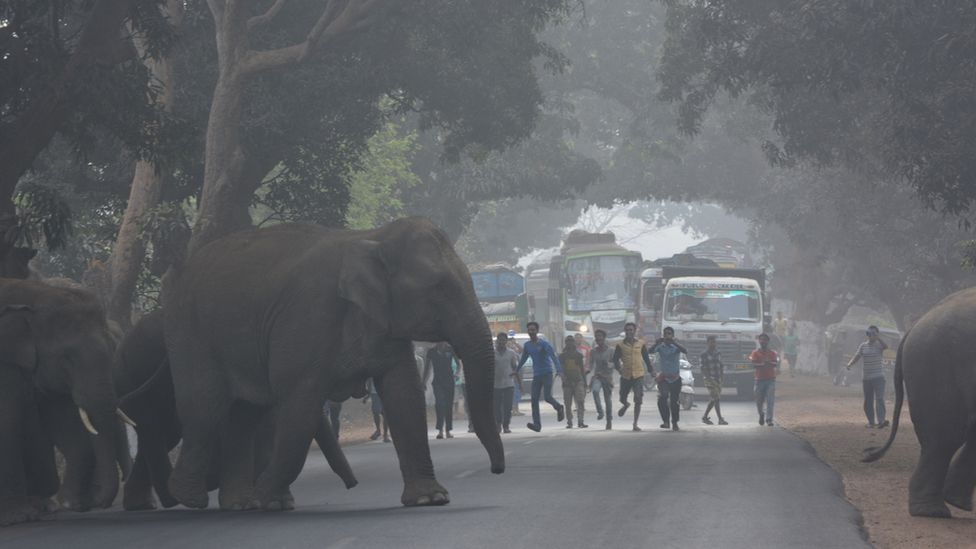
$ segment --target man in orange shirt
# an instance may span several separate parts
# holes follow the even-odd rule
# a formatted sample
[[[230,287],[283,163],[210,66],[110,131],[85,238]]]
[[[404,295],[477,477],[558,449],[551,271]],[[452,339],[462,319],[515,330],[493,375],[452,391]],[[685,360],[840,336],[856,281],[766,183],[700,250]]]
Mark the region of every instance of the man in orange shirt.
[[[776,352],[769,348],[770,337],[763,332],[757,337],[760,347],[751,353],[750,360],[754,367],[755,395],[760,425],[773,426],[773,415],[775,395],[775,382],[779,367],[779,358]],[[763,408],[765,402],[765,415]]]

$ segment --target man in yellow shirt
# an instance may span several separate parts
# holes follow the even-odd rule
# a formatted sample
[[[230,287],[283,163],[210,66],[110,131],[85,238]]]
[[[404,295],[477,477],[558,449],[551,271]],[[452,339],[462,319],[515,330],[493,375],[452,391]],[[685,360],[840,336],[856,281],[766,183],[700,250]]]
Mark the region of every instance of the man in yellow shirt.
[[[617,345],[614,352],[613,361],[614,367],[620,375],[620,391],[619,398],[623,406],[618,411],[618,416],[623,417],[629,407],[628,396],[630,392],[634,392],[634,410],[633,431],[641,431],[638,425],[639,416],[643,398],[643,382],[645,373],[650,372],[653,376],[653,370],[651,366],[649,356],[643,342],[635,338],[636,324],[629,322],[625,325],[625,339]]]

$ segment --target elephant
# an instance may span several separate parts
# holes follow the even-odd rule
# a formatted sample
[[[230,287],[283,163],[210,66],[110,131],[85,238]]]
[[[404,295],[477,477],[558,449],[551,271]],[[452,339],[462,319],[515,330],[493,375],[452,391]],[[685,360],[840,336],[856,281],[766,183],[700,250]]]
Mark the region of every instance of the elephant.
[[[111,505],[118,491],[120,465],[124,475],[130,471],[123,427],[117,418],[117,401],[112,383],[111,370],[114,343],[102,309],[93,295],[84,291],[50,287],[38,281],[0,278],[0,465],[0,523],[8,524],[32,519],[51,508],[49,498],[57,492],[64,508],[80,511]],[[55,447],[65,456],[64,476],[59,481],[53,453]]]
[[[470,274],[445,234],[427,219],[406,217],[374,230],[348,231],[295,222],[234,233],[204,244],[168,272],[163,281],[164,325],[178,412],[184,428],[182,449],[169,482],[170,492],[187,507],[203,508],[208,505],[206,481],[210,455],[219,435],[222,459],[219,499],[220,508],[239,509],[252,502],[264,509],[284,509],[280,499],[301,470],[325,399],[337,401],[361,395],[365,380],[372,376],[386,411],[404,483],[402,505],[441,505],[449,502],[448,492],[435,478],[428,445],[424,393],[414,359],[412,341],[450,341],[463,361],[473,427],[489,456],[492,473],[504,472],[504,453],[491,408],[494,363],[490,330],[475,294]],[[268,464],[253,483],[235,482],[233,472],[250,469],[250,443],[255,421],[241,404],[270,408],[274,421],[274,437]]]
[[[126,481],[123,494],[123,507],[127,510],[148,510],[156,507],[152,494],[154,490],[162,507],[169,508],[180,503],[169,493],[168,482],[171,471],[169,454],[181,440],[182,429],[176,409],[173,384],[166,351],[162,310],[157,309],[143,316],[125,337],[116,352],[114,371],[115,386],[121,402],[120,407],[137,425],[137,453],[130,477]],[[358,483],[327,421],[322,417],[314,438],[331,467],[344,482],[347,488],[352,488]],[[269,456],[262,450],[273,437],[270,421],[264,420],[255,445],[255,470],[263,470]],[[208,482],[208,489],[217,488],[217,481],[212,475]]]
[[[976,287],[949,295],[929,311],[911,328],[899,344],[894,375],[896,399],[890,436],[883,448],[866,448],[863,461],[871,462],[881,458],[891,446],[897,434],[901,409],[907,392],[910,414],[921,449],[919,460],[909,483],[909,513],[914,516],[949,518],[951,514],[946,503],[967,511],[973,510],[973,495],[976,484],[976,364],[967,343],[976,338],[976,329],[972,321],[976,308]]]

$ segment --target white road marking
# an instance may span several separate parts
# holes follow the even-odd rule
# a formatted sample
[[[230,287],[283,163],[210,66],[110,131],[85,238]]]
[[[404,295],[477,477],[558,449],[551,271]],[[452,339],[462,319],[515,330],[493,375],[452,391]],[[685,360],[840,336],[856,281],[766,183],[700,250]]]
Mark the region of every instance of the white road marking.
[[[358,539],[355,537],[346,537],[341,539],[330,545],[326,546],[326,549],[341,549],[346,547],[350,545]]]
[[[527,445],[528,445],[538,441],[538,439],[533,439],[528,441],[527,441],[522,444]]]
[[[468,470],[459,474],[454,477],[456,479],[461,479],[469,476],[475,473],[477,471],[475,470]]]

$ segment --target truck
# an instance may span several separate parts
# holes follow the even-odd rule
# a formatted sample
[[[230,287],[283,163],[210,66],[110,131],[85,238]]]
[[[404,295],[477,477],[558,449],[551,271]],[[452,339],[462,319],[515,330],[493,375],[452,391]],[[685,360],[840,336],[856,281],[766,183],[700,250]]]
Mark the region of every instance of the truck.
[[[662,328],[661,319],[664,291],[664,280],[662,274],[662,266],[698,266],[719,267],[714,261],[704,258],[699,258],[692,254],[686,252],[650,261],[644,261],[641,277],[638,322],[638,336],[647,341],[653,341],[660,336]]]
[[[687,348],[697,385],[701,384],[700,355],[705,350],[707,336],[715,336],[725,367],[725,386],[735,386],[738,396],[751,398],[753,393],[753,367],[748,357],[757,346],[757,336],[764,331],[765,303],[765,273],[763,269],[728,268],[699,266],[663,266],[661,274],[664,287],[662,304],[663,326],[671,326],[675,331],[675,336]]]
[[[642,258],[640,252],[628,250],[617,244],[613,233],[590,233],[577,230],[567,235],[559,253],[551,258],[548,270],[548,289],[546,299],[548,307],[547,321],[542,332],[553,345],[560,348],[565,337],[581,333],[586,340],[591,340],[594,330],[601,329],[606,332],[608,342],[622,339],[625,323],[637,321]]]
[[[525,287],[524,278],[517,271],[505,265],[488,265],[471,268],[471,275],[476,294],[493,334],[512,330],[523,331],[526,320],[525,301]]]

